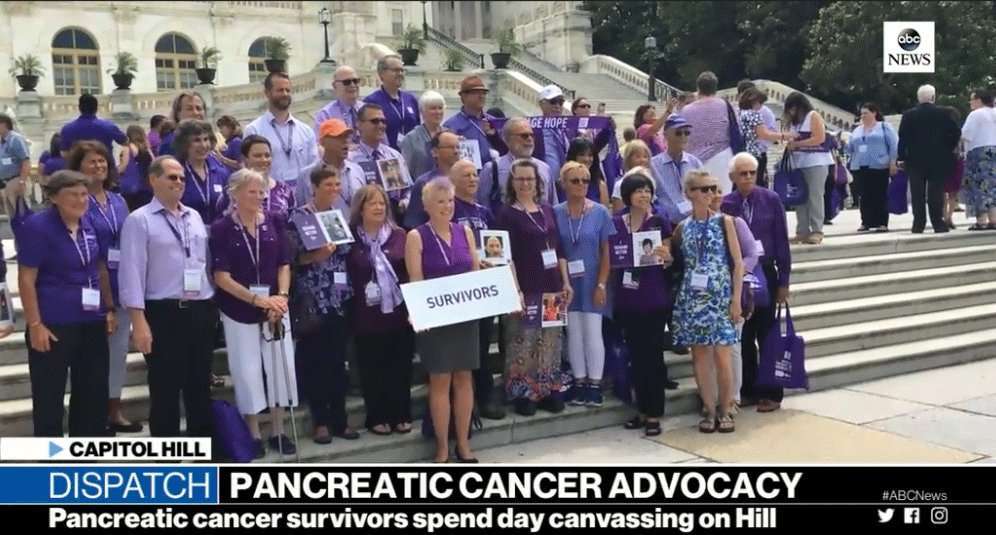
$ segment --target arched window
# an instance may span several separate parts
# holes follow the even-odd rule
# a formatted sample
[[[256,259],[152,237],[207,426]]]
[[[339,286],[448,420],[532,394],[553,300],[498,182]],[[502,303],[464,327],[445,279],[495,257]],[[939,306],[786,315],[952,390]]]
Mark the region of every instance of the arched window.
[[[193,88],[198,82],[195,70],[197,61],[197,54],[193,45],[187,38],[175,33],[167,33],[158,40],[155,47],[155,57],[157,90],[162,91]]]
[[[95,40],[87,33],[80,29],[68,28],[57,33],[52,42],[52,54],[54,86],[56,95],[77,95],[85,93],[96,94],[101,93],[101,75],[98,48]]]
[[[269,41],[272,37],[262,37],[255,40],[251,45],[249,49],[249,79],[250,83],[262,82],[266,77],[268,73],[264,62],[269,56]]]

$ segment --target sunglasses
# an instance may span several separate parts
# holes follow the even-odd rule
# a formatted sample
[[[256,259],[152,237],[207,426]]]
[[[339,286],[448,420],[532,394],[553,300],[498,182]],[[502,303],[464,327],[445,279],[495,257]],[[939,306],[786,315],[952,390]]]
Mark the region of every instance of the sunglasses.
[[[709,185],[705,186],[691,187],[692,191],[698,190],[704,193],[718,193],[719,189],[718,185]]]
[[[592,105],[588,104],[580,104],[576,106],[576,108],[581,109],[590,109]]]
[[[185,176],[181,174],[165,174],[160,177],[165,178],[171,181],[176,182],[184,180]]]
[[[387,122],[385,118],[374,118],[372,119],[367,119],[366,121],[371,123],[375,125],[383,124],[387,124]]]
[[[548,101],[550,104],[554,105],[561,106],[564,104],[565,100],[560,98]]]
[[[350,86],[355,85],[359,86],[362,80],[358,78],[354,78],[352,79],[337,80],[335,81],[341,83],[345,86]]]
[[[590,179],[580,178],[573,178],[568,180],[568,182],[575,185],[586,184],[590,183],[591,181]]]

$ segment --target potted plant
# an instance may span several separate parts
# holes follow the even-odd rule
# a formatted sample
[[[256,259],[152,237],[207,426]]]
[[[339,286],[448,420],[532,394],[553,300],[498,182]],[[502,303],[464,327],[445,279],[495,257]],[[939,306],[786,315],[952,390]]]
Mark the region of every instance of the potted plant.
[[[200,55],[201,67],[195,69],[196,74],[200,84],[213,84],[216,73],[217,62],[221,59],[221,51],[215,47],[207,47],[202,50]]]
[[[287,62],[291,48],[289,42],[285,39],[281,37],[268,39],[266,47],[268,52],[268,58],[264,62],[269,73],[278,72],[287,72]]]
[[[464,65],[464,56],[460,51],[454,48],[447,48],[445,54],[445,71],[458,72],[462,70]]]
[[[491,54],[493,64],[496,69],[506,69],[512,56],[522,51],[522,45],[516,42],[513,28],[506,28],[497,32],[496,39],[499,51]]]
[[[15,77],[22,91],[34,91],[42,74],[44,73],[44,69],[38,57],[32,54],[26,54],[16,58],[9,72],[12,77]]]
[[[400,36],[402,45],[397,51],[401,55],[404,66],[415,66],[420,52],[424,50],[425,43],[422,30],[410,24]]]
[[[115,54],[115,67],[107,71],[111,76],[117,90],[129,90],[138,69],[138,62],[136,57],[130,52],[125,51]]]

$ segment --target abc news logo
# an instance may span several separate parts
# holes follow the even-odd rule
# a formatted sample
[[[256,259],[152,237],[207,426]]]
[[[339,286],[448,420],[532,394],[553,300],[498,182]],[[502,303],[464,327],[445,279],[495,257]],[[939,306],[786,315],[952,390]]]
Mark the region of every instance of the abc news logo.
[[[934,51],[934,22],[884,22],[883,65],[884,72],[899,73],[933,73],[935,60]]]

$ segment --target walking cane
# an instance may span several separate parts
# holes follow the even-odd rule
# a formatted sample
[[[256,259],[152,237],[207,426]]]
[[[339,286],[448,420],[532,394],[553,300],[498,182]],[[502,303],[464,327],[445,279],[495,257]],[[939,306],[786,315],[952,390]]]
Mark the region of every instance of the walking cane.
[[[285,334],[282,319],[272,325],[272,342],[271,353],[273,360],[273,370],[276,375],[283,375],[285,388],[287,393],[287,405],[289,409],[291,421],[292,433],[295,444],[299,444],[299,440],[293,401],[293,395],[291,391],[291,382],[288,371],[286,350],[283,340]],[[280,452],[281,463],[285,462],[282,446],[282,434],[278,436],[278,448]],[[301,463],[299,446],[295,452],[295,456],[298,463]],[[279,361],[280,365],[280,371],[277,371],[277,363]],[[279,359],[277,353],[277,349],[279,349]],[[276,384],[276,378],[274,378],[274,384]]]

